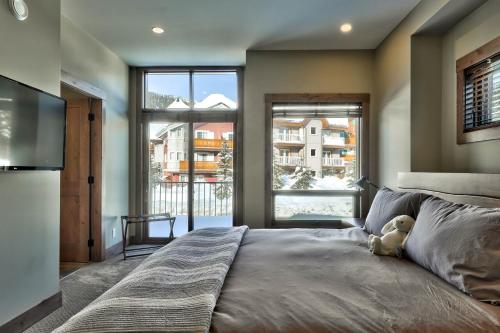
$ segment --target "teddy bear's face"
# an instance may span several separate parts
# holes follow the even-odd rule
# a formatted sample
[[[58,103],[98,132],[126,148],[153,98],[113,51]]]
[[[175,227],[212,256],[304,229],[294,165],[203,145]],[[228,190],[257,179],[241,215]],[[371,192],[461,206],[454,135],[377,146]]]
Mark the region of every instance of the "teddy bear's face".
[[[409,232],[414,224],[415,223],[414,219],[408,216],[400,216],[396,218],[395,225],[396,229],[403,232]]]

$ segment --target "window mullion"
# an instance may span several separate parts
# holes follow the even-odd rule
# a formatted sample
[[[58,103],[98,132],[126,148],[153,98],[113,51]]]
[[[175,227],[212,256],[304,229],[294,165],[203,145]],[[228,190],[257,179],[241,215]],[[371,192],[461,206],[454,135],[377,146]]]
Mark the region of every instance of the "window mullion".
[[[193,70],[190,70],[189,73],[189,78],[190,88],[189,86],[190,94],[190,111],[193,111],[194,109],[195,102],[194,101],[194,91],[193,74]]]
[[[194,155],[194,124],[189,122],[188,127],[188,231],[194,230],[194,209],[193,211],[194,206],[193,202],[194,194],[194,166],[195,162]]]

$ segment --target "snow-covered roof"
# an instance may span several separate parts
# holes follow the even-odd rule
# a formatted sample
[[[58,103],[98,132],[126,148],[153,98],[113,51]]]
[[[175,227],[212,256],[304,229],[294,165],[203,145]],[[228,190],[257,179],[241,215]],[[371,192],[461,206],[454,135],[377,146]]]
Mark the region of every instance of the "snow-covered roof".
[[[304,121],[304,118],[286,118],[286,121],[296,123],[300,123]]]
[[[183,101],[179,98],[178,98],[168,106],[167,109],[189,109],[189,106]]]
[[[327,118],[328,123],[333,126],[337,126],[348,127],[349,123],[349,119],[347,118]]]
[[[203,101],[195,103],[195,108],[202,109],[236,109],[237,107],[237,103],[233,101],[224,95],[222,94],[209,94]]]

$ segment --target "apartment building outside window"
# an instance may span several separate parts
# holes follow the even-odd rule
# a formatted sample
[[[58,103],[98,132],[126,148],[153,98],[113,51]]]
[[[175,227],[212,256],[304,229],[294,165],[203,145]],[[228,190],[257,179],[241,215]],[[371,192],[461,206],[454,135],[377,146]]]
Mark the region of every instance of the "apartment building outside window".
[[[268,150],[265,167],[269,169],[266,189],[267,197],[266,214],[271,226],[296,226],[335,223],[343,218],[358,217],[362,215],[362,195],[355,187],[354,183],[361,175],[367,175],[367,118],[369,95],[314,95],[318,100],[311,100],[310,95],[286,95],[274,94],[266,96],[266,130]]]

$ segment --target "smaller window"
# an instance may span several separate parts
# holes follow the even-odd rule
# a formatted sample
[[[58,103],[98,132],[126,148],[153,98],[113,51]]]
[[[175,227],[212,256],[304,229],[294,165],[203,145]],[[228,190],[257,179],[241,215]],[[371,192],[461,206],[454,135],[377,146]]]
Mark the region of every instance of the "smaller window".
[[[459,59],[456,64],[457,72],[457,118],[459,123],[457,134],[457,143],[461,144],[470,142],[474,142],[495,139],[500,139],[500,89],[500,36],[488,43]]]
[[[316,149],[311,149],[310,151],[310,155],[311,157],[315,157],[316,155]]]
[[[316,171],[312,170],[311,172],[313,177],[316,177]]]
[[[147,73],[145,77],[145,92],[144,100],[146,109],[161,110],[188,110],[190,107],[190,76],[188,72],[170,72],[168,73]]]
[[[213,132],[206,130],[197,130],[195,133],[195,137],[198,139],[214,139],[214,132]]]
[[[232,132],[226,132],[222,134],[223,139],[226,140],[233,140],[234,136],[234,133]]]
[[[176,156],[174,152],[171,152],[170,155],[170,160],[175,160],[175,156]]]
[[[222,71],[198,72],[199,71],[193,73],[193,92],[195,101],[194,106],[194,110],[236,110],[238,107],[238,82],[237,73],[234,71]]]
[[[316,133],[316,127],[311,127],[310,129],[310,133],[311,135],[315,135]]]
[[[177,152],[177,160],[182,160],[183,153],[181,152]]]
[[[496,56],[488,59],[474,66],[468,68],[464,70],[465,81],[464,90],[464,130],[468,131],[480,129],[489,126],[498,126],[500,121],[500,116],[497,110],[500,103],[500,94],[496,93],[500,88],[500,53]]]

